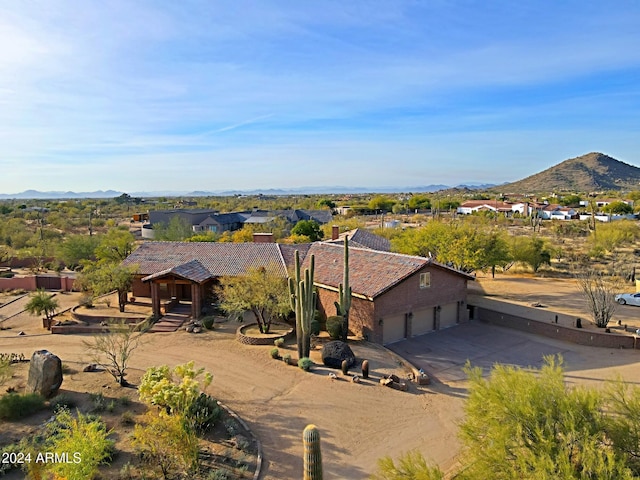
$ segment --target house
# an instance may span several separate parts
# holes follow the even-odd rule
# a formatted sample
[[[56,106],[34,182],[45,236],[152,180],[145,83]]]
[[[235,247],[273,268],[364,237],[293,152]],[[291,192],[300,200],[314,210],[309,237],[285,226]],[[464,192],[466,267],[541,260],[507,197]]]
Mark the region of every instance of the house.
[[[304,268],[308,267],[312,254],[315,258],[315,283],[318,293],[318,309],[324,317],[334,315],[339,285],[342,281],[344,249],[342,245],[325,242],[297,245],[288,245],[272,243],[160,242],[145,242],[125,260],[124,265],[138,265],[138,272],[132,288],[135,297],[151,297],[154,314],[161,315],[161,300],[191,302],[191,316],[198,318],[205,301],[219,277],[242,275],[252,268],[270,266],[284,277],[292,270],[297,249]],[[386,344],[455,325],[467,321],[467,282],[472,276],[436,262],[430,258],[405,255],[364,248],[349,247],[350,282],[352,289],[352,305],[350,313],[350,328],[352,333],[377,343]]]
[[[532,210],[529,203],[514,203],[495,200],[472,200],[462,203],[457,209],[457,214],[472,214],[477,212],[488,211],[502,213],[508,216],[510,216],[517,212],[523,216],[529,216]]]
[[[320,224],[329,223],[333,218],[330,210],[309,210],[301,209],[265,211],[256,209],[249,211],[222,213],[215,210],[205,209],[172,209],[174,210],[149,211],[148,223],[142,224],[142,238],[149,239],[154,239],[153,225],[161,223],[168,224],[173,218],[178,217],[191,226],[194,232],[207,232],[222,233],[226,231],[235,231],[241,229],[245,223],[267,223],[279,218],[285,218],[287,222],[294,224],[301,220],[313,220]]]
[[[343,245],[345,238],[348,238],[349,246],[353,247],[366,248],[376,250],[389,252],[391,249],[390,241],[386,238],[372,233],[362,228],[358,228],[339,234],[338,226],[333,226],[332,231],[332,239],[327,241],[330,243]]]
[[[564,207],[560,205],[556,204],[542,204],[537,206],[536,207],[536,211],[539,217],[543,219],[568,220],[579,218],[576,210],[570,207]]]

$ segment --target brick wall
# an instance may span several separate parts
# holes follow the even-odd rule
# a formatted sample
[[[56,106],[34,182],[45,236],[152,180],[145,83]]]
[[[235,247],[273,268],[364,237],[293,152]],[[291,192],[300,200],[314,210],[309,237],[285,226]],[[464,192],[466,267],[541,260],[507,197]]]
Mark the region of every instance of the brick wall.
[[[474,306],[474,317],[485,322],[543,336],[571,342],[582,345],[613,348],[636,348],[634,337],[601,331],[596,331],[592,329],[581,329],[559,325],[551,322],[540,321],[513,314],[504,313],[484,307]]]

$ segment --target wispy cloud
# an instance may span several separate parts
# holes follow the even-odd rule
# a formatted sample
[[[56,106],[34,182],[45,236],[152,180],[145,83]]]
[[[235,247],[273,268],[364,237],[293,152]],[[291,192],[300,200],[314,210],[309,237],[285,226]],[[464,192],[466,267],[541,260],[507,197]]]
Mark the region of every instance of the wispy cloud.
[[[81,189],[75,185],[93,176],[103,189],[129,183],[112,165],[125,165],[166,188],[186,186],[194,177],[175,168],[188,160],[200,165],[216,164],[211,174],[235,176],[237,162],[254,161],[272,165],[267,173],[245,168],[241,181],[249,186],[271,178],[275,185],[303,180],[291,177],[291,172],[313,170],[315,180],[330,181],[314,161],[333,166],[339,158],[342,174],[357,184],[382,184],[395,175],[389,168],[429,176],[434,184],[459,172],[443,167],[439,157],[463,171],[487,158],[515,158],[519,152],[536,151],[543,138],[548,152],[573,147],[569,157],[589,151],[597,138],[613,154],[628,158],[640,145],[633,131],[640,115],[637,79],[640,72],[640,6],[633,2],[604,5],[576,2],[522,2],[476,6],[457,2],[369,1],[365,2],[193,1],[184,4],[117,1],[93,4],[45,0],[38,2],[4,2],[0,28],[0,162],[2,191],[43,187],[55,179],[58,189]],[[39,177],[20,171],[25,163],[66,173]],[[301,162],[299,170],[278,158]]]

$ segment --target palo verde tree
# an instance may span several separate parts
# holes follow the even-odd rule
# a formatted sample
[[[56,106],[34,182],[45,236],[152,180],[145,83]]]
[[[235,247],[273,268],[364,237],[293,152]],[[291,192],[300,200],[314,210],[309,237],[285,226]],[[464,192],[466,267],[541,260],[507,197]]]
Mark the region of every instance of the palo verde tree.
[[[300,359],[309,357],[310,349],[310,342],[311,322],[314,318],[316,302],[316,292],[314,286],[314,268],[315,260],[314,255],[310,255],[310,261],[309,268],[305,269],[302,278],[299,254],[299,250],[295,250],[295,264],[294,277],[289,279],[288,283],[289,287],[290,308],[294,311],[296,319],[296,329],[298,354]]]
[[[323,233],[318,223],[312,220],[299,220],[296,224],[291,230],[291,235],[300,235],[308,237],[310,242],[314,242],[322,239]]]
[[[279,275],[275,265],[270,265],[266,267],[251,268],[244,276],[230,276],[221,278],[219,287],[215,291],[221,301],[220,304],[223,310],[230,314],[241,315],[246,311],[251,311],[255,317],[261,332],[265,334],[269,332],[273,319],[288,314],[290,310],[286,279]]]
[[[605,405],[603,397],[597,390],[576,387],[570,388],[565,384],[561,358],[545,357],[545,363],[537,374],[517,367],[496,365],[488,378],[483,377],[481,368],[466,368],[470,381],[470,394],[465,408],[466,418],[461,427],[461,436],[467,448],[466,455],[470,465],[457,477],[465,479],[538,479],[542,478],[583,479],[619,479],[632,478],[623,456],[616,453],[605,433],[607,418],[603,412]]]
[[[34,315],[40,315],[44,314],[47,320],[51,320],[59,306],[59,302],[43,289],[39,289],[30,295],[30,299],[25,306],[26,311]]]

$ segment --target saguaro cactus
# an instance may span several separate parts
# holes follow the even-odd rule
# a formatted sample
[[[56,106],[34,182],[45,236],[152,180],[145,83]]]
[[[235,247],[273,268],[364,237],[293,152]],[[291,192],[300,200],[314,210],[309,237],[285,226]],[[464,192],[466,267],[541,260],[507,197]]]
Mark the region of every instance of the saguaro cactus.
[[[310,349],[310,340],[311,322],[314,318],[316,301],[316,294],[313,283],[314,269],[314,255],[310,256],[310,267],[304,270],[304,279],[301,278],[299,252],[296,249],[295,256],[295,278],[289,278],[289,286],[291,305],[292,310],[295,312],[296,320],[297,345],[299,358],[309,357]]]
[[[352,290],[349,283],[349,264],[348,239],[345,235],[344,244],[344,259],[343,282],[339,284],[339,289],[338,293],[339,297],[339,302],[334,302],[335,304],[338,315],[343,317],[342,340],[346,342],[349,328],[349,311],[351,306],[352,294]]]
[[[319,431],[316,426],[311,424],[306,427],[303,432],[304,460],[304,473],[303,480],[322,480],[323,476],[322,471],[322,464],[320,438]]]

